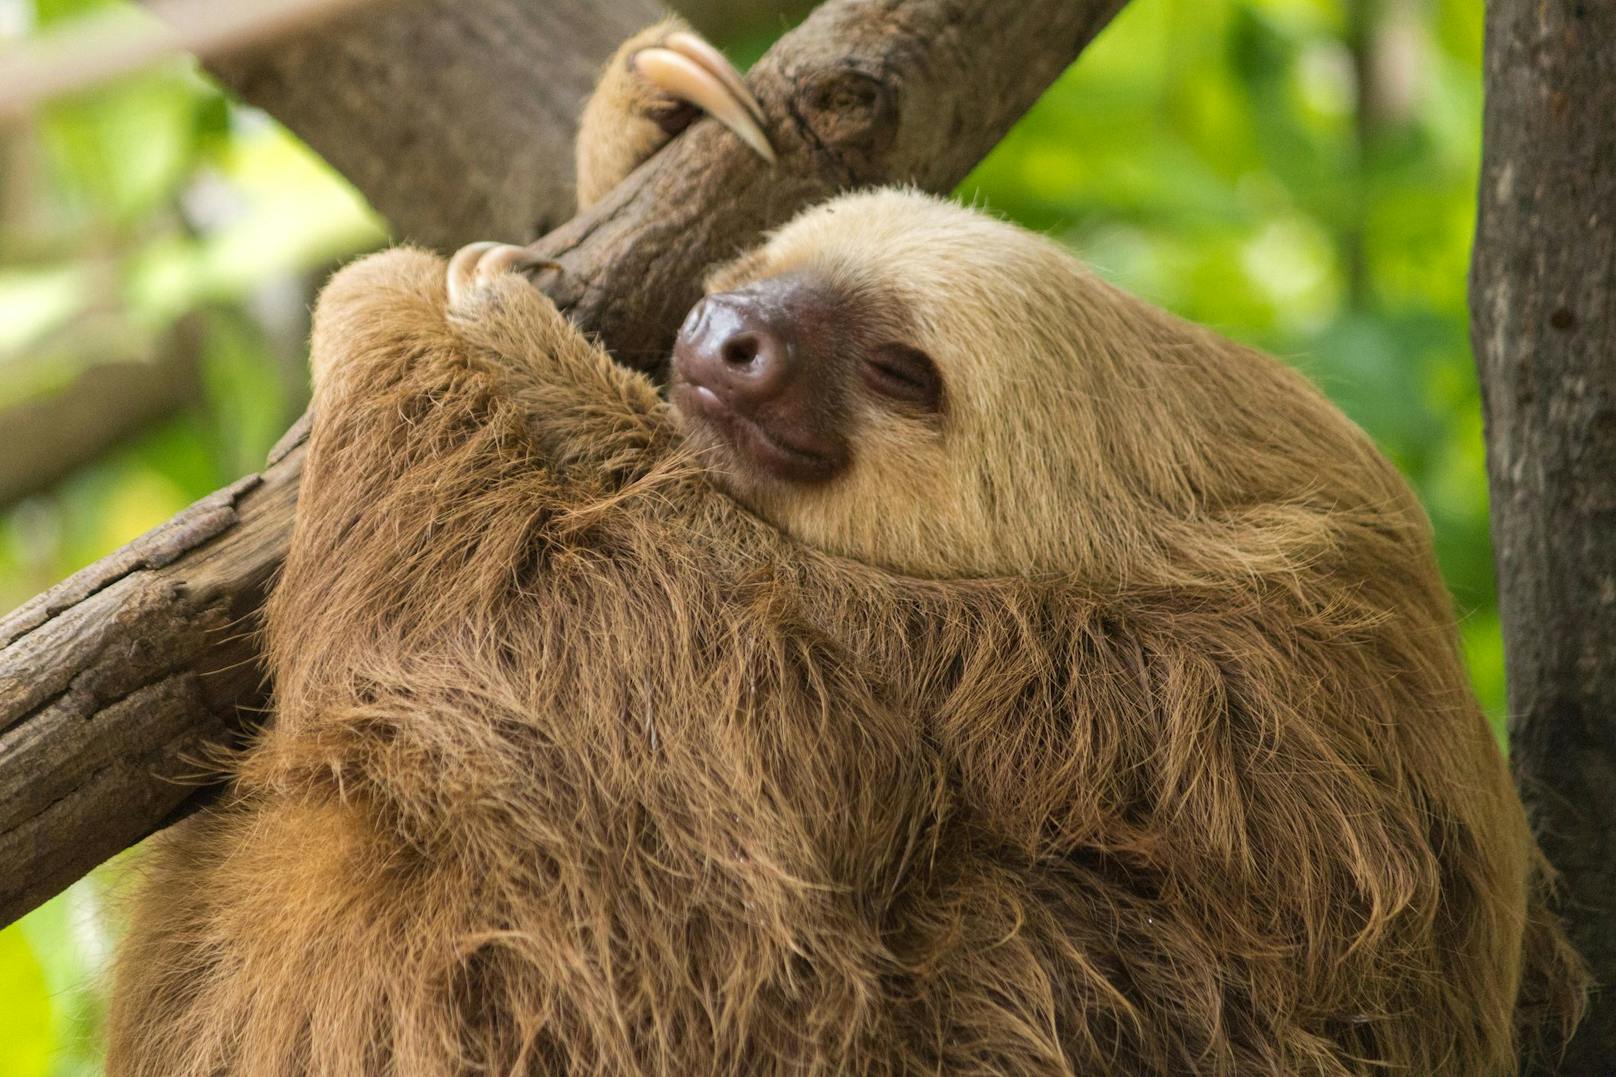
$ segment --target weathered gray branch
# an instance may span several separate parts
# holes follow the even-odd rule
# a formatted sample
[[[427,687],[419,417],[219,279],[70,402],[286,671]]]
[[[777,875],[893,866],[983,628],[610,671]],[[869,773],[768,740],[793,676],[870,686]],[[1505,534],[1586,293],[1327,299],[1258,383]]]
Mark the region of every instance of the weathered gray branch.
[[[1511,758],[1540,843],[1563,877],[1561,910],[1576,946],[1604,986],[1563,1061],[1537,1071],[1571,1074],[1608,1073],[1616,1057],[1616,122],[1616,7],[1609,3],[1490,0],[1487,12],[1485,146],[1472,286],[1473,337],[1484,398],[1495,549],[1510,688]]]
[[[1112,17],[1126,0],[884,0],[831,0],[777,45],[752,73],[781,162],[769,169],[710,121],[694,126],[601,203],[551,236],[546,247],[565,267],[552,293],[582,327],[599,334],[624,360],[652,367],[699,289],[700,270],[754,242],[761,231],[841,189],[880,182],[910,182],[935,190],[951,189]],[[196,505],[139,543],[90,568],[0,623],[0,922],[8,922],[160,824],[190,792],[170,779],[197,768],[185,758],[202,744],[228,738],[261,701],[250,635],[254,614],[290,531],[300,454],[295,446],[263,472]],[[392,197],[414,223],[404,227],[444,245],[502,233],[501,221],[530,223],[543,215],[443,205],[441,220],[408,191],[412,177],[404,146],[429,159],[437,143],[425,128],[400,123],[409,132],[368,190],[363,159],[346,170],[381,205]],[[365,65],[338,53],[323,98],[348,123],[378,122],[366,110],[393,106],[362,88],[346,103],[330,104]],[[486,155],[491,175],[529,135],[512,130],[506,155]],[[435,123],[452,130],[458,114],[439,107]],[[282,88],[304,105],[312,88]],[[274,109],[276,98],[259,87],[254,98]],[[512,63],[503,68],[512,79],[533,79]],[[314,79],[323,69],[305,61],[302,77]],[[505,48],[495,33],[478,47]]]

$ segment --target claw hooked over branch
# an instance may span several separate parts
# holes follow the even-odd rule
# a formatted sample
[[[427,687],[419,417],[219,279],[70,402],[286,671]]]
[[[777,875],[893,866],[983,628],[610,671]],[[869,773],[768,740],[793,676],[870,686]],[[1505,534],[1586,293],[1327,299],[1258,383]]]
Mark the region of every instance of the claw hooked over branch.
[[[663,93],[696,106],[726,126],[769,163],[775,163],[776,156],[764,131],[764,117],[761,107],[736,70],[715,48],[695,34],[681,31],[669,35],[662,45],[640,50],[631,59],[635,73]]]
[[[446,276],[448,299],[451,307],[459,305],[468,298],[472,291],[486,284],[498,275],[513,272],[526,272],[548,268],[561,270],[561,264],[552,259],[536,255],[534,248],[484,241],[465,245],[450,260]]]

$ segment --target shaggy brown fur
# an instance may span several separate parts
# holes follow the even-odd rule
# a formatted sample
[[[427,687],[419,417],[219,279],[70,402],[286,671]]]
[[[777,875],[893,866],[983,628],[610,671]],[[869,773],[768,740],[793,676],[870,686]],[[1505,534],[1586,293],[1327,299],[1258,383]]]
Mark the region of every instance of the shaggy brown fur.
[[[233,800],[163,837],[119,965],[110,1072],[159,1075],[962,1073],[1485,1074],[1512,1070],[1519,985],[1572,1005],[1575,964],[1542,910],[1538,861],[1500,756],[1467,687],[1423,515],[1404,483],[1358,431],[1290,370],[1107,287],[1042,240],[930,199],[888,192],[841,200],[792,224],[722,283],[823,259],[896,296],[949,384],[947,423],[925,436],[867,420],[847,486],[796,503],[758,490],[749,510],[719,491],[649,382],[613,365],[519,277],[503,276],[448,311],[441,260],[400,250],[349,267],[328,286],[315,319],[316,416],[293,547],[268,613],[277,721],[239,765]]]

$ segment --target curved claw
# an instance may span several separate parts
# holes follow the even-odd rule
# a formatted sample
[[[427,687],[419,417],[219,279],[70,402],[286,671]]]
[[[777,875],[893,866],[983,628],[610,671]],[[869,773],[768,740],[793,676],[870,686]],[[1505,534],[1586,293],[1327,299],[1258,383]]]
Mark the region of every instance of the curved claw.
[[[466,293],[470,291],[474,283],[477,266],[482,254],[501,245],[488,241],[469,244],[459,249],[452,257],[448,265],[446,277],[448,299],[450,306],[459,305]]]
[[[497,275],[541,268],[561,269],[560,264],[551,259],[536,256],[530,248],[486,241],[469,244],[457,251],[449,262],[446,278],[449,306],[457,306],[473,290],[487,283]]]
[[[775,163],[776,157],[763,128],[764,116],[760,106],[737,72],[717,50],[696,35],[682,31],[671,34],[661,46],[643,49],[633,55],[631,62],[637,74],[662,92],[695,105],[719,120],[769,163]]]
[[[680,53],[695,61],[719,79],[734,97],[744,106],[760,128],[766,123],[761,106],[744,82],[741,75],[718,50],[698,35],[687,31],[676,31],[668,36],[663,46]]]

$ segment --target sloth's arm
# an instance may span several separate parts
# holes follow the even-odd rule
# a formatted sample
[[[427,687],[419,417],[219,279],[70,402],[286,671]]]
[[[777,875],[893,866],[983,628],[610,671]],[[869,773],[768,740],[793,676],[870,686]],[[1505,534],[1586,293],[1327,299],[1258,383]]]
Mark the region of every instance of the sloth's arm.
[[[497,272],[449,290],[443,260],[415,250],[395,250],[360,261],[335,275],[316,309],[311,358],[317,463],[336,468],[361,488],[388,487],[408,470],[433,465],[463,442],[488,441],[491,455],[477,466],[496,467],[514,464],[557,471],[592,466],[629,479],[672,448],[666,408],[647,379],[618,366],[568,322],[545,296],[516,274]],[[353,502],[356,488],[348,485],[335,496]]]
[[[705,111],[724,124],[770,164],[775,158],[763,128],[764,112],[729,62],[679,18],[669,18],[633,36],[621,46],[606,67],[581,116],[575,149],[578,208],[587,208]]]
[[[372,679],[389,679],[388,656],[422,648],[422,625],[472,637],[497,611],[529,556],[544,514],[607,498],[655,468],[676,446],[667,410],[646,378],[616,366],[562,317],[546,297],[517,275],[501,274],[448,303],[443,260],[418,251],[396,250],[363,260],[335,275],[315,312],[312,353],[314,419],[290,553],[269,609],[271,650],[284,703],[293,702],[302,687],[339,684],[362,668],[375,667]]]

